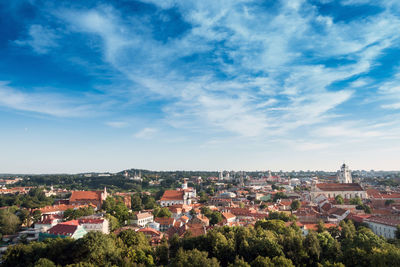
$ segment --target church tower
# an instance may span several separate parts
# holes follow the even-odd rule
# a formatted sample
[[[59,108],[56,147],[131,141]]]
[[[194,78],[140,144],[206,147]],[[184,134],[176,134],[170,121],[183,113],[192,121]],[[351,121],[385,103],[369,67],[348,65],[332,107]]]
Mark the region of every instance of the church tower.
[[[339,183],[352,183],[352,179],[351,172],[346,164],[344,164],[340,167],[342,168],[337,172],[337,178]]]

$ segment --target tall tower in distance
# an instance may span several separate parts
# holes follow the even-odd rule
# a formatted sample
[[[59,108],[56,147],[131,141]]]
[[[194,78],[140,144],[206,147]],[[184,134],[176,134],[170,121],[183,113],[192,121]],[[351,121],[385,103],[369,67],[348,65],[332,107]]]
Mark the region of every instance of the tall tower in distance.
[[[337,178],[339,183],[352,183],[352,179],[351,172],[349,168],[346,164],[343,163],[340,170],[338,170],[337,174]]]

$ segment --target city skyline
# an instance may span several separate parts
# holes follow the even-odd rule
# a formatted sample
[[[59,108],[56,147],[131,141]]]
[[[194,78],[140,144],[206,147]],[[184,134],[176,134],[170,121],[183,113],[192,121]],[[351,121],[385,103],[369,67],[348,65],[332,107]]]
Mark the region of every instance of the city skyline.
[[[400,151],[400,15],[400,3],[388,0],[376,2],[364,0],[279,1],[260,3],[256,1],[156,1],[152,0],[130,1],[19,1],[0,2],[0,98],[1,140],[0,173],[57,173],[116,172],[132,168],[159,170],[262,170],[268,167],[277,170],[337,170],[344,161],[353,170],[398,170]]]

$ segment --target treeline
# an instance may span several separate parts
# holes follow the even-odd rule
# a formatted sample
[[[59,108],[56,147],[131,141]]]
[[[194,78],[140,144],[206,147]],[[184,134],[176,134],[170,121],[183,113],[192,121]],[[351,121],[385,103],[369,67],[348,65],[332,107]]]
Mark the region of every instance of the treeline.
[[[168,241],[163,240],[161,244],[155,247],[150,247],[148,241],[143,234],[129,230],[121,232],[118,236],[113,234],[107,235],[93,232],[78,240],[64,239],[49,239],[43,242],[34,242],[26,245],[20,244],[9,248],[3,258],[3,266],[103,266],[244,266],[377,266],[400,266],[400,248],[375,235],[370,229],[361,226],[356,229],[352,222],[341,222],[340,227],[329,231],[321,229],[317,232],[311,231],[305,237],[295,223],[288,227],[283,220],[261,220],[253,227],[221,227],[211,230],[205,235],[191,238],[190,233],[181,238],[174,236]]]
[[[36,208],[43,207],[48,205],[52,205],[54,201],[54,197],[46,197],[45,192],[44,194],[43,188],[33,188],[26,194],[8,194],[0,195],[0,207],[11,206],[15,206],[27,208]]]
[[[33,176],[28,179],[26,178],[20,182],[16,183],[16,186],[52,186],[59,186],[66,189],[71,190],[101,190],[105,187],[111,190],[120,191],[141,191],[143,186],[139,183],[127,179],[121,175],[105,177],[86,177],[79,175],[36,175],[38,176]]]

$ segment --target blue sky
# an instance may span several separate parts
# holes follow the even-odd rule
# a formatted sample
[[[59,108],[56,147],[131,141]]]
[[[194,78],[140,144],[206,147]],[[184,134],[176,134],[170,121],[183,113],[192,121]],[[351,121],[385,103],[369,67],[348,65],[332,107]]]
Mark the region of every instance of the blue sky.
[[[344,161],[354,169],[399,169],[400,145],[400,2],[395,0],[369,1],[365,0],[261,1],[242,0],[228,1],[151,0],[133,1],[29,1],[16,0],[0,2],[0,99],[1,139],[0,172],[27,173],[46,173],[100,171],[117,171],[127,168],[206,170],[267,170],[291,170],[295,169],[334,170]]]

